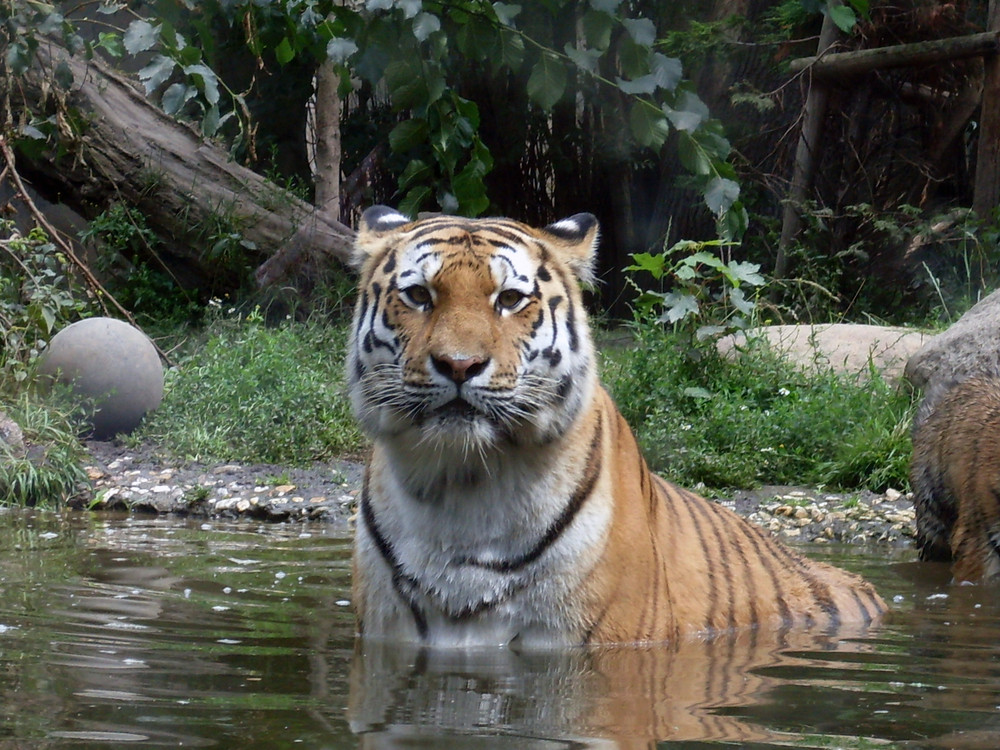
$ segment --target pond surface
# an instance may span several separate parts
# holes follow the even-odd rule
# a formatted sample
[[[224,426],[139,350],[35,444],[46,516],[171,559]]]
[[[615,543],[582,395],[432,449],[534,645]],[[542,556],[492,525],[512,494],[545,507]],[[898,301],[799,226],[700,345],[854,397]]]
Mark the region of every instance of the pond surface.
[[[347,531],[323,525],[275,525],[12,511],[0,514],[0,749],[170,747],[339,749],[343,748],[518,748],[831,747],[998,748],[1000,738],[1000,588],[949,586],[947,569],[913,562],[913,554],[873,548],[850,554],[826,546],[805,547],[807,554],[835,562],[870,577],[894,610],[886,624],[867,633],[763,635],[682,644],[679,648],[618,648],[521,654],[499,649],[435,653],[377,643],[355,648],[349,599],[350,541]]]

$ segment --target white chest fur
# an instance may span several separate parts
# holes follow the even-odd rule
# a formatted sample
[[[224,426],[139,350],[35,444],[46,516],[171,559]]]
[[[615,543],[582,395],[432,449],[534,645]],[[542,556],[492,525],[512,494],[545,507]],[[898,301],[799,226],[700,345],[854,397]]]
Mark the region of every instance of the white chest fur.
[[[477,457],[446,471],[433,471],[434,461],[414,455],[412,447],[398,453],[384,444],[377,450],[363,499],[356,541],[356,569],[364,579],[359,592],[365,635],[412,640],[447,646],[521,643],[554,645],[570,642],[582,618],[575,592],[601,552],[612,508],[600,499],[611,495],[601,484],[596,445],[560,460],[553,449],[512,450],[483,465]]]

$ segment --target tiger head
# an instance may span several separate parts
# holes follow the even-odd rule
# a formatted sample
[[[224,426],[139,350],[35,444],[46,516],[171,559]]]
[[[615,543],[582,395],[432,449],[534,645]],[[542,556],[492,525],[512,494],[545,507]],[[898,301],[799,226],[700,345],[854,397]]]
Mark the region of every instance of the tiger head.
[[[588,400],[595,384],[592,344],[578,284],[589,281],[598,238],[598,223],[591,214],[578,214],[539,230],[508,219],[471,219],[443,216],[414,221],[391,209],[377,205],[364,212],[358,229],[354,260],[360,271],[360,286],[348,359],[348,381],[353,407],[364,429],[375,439],[398,439],[439,452],[487,454],[492,449],[546,443],[563,433]]]

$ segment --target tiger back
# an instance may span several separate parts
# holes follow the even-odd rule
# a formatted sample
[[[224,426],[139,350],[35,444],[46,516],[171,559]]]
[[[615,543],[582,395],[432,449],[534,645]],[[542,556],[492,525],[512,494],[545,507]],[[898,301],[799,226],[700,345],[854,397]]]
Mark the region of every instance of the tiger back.
[[[979,582],[1000,577],[1000,377],[973,377],[960,382],[940,385],[928,393],[914,420],[913,451],[910,467],[910,482],[913,493],[917,532],[916,543],[922,560],[951,562],[954,579],[959,582]]]
[[[353,599],[361,634],[441,645],[554,645],[675,640],[686,636],[752,626],[818,626],[872,622],[886,607],[873,588],[856,576],[798,555],[724,508],[672,485],[650,473],[628,426],[597,379],[593,347],[579,288],[590,276],[598,238],[596,218],[582,213],[540,229],[505,219],[431,218],[414,222],[386,207],[373,207],[362,216],[355,248],[361,277],[348,362],[348,382],[355,413],[375,443],[361,498],[355,541]]]

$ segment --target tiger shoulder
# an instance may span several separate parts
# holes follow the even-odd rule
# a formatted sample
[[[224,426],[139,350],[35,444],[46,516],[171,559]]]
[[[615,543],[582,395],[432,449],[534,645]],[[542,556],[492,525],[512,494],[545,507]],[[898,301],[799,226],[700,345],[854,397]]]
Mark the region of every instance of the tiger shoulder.
[[[361,277],[347,364],[348,387],[356,417],[374,443],[361,497],[354,549],[353,600],[361,635],[441,645],[557,645],[663,641],[748,627],[832,627],[873,622],[886,608],[873,587],[858,576],[796,554],[731,511],[668,483],[650,471],[626,422],[598,380],[592,339],[579,285],[591,280],[599,232],[595,216],[581,213],[539,229],[510,219],[471,219],[443,216],[413,221],[388,207],[373,207],[360,219],[354,255]]]
[[[953,383],[941,383],[930,389],[919,409],[914,422],[910,479],[916,519],[916,544],[922,560],[951,562],[953,578],[959,582],[980,582],[1000,577],[1000,378],[993,376],[975,376]]]

